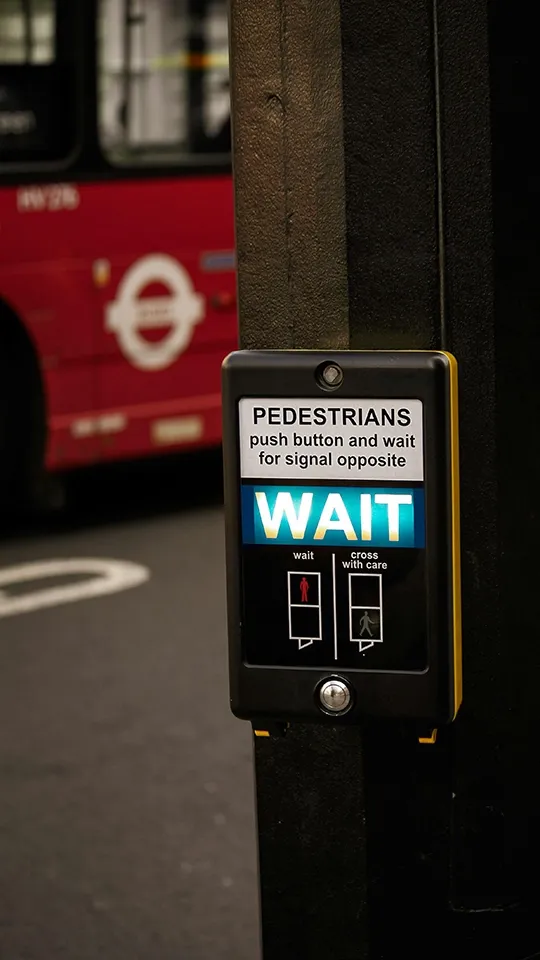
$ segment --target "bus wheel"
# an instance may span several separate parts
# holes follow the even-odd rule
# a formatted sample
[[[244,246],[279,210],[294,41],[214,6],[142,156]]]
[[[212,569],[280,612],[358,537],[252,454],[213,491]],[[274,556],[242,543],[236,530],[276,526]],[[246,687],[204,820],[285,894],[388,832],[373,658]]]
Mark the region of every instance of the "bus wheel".
[[[0,303],[0,513],[5,517],[15,513],[39,511],[43,509],[47,483],[44,467],[46,432],[44,392],[39,366],[34,348],[22,324],[9,308]]]

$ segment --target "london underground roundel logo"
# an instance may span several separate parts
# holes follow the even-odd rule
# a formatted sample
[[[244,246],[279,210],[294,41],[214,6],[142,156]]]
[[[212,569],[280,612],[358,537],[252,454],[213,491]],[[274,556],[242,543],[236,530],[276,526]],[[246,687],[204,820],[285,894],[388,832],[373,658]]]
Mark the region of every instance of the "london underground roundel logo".
[[[204,296],[195,292],[190,276],[183,266],[170,256],[161,253],[141,258],[133,263],[125,273],[117,289],[116,299],[106,306],[105,328],[115,333],[121,350],[132,365],[143,370],[160,370],[172,364],[187,347],[192,339],[194,328],[204,317]],[[169,290],[169,294],[155,297],[140,297],[144,288],[153,283],[161,283]],[[158,328],[168,328],[167,334],[157,342],[151,342],[144,337],[143,331]]]

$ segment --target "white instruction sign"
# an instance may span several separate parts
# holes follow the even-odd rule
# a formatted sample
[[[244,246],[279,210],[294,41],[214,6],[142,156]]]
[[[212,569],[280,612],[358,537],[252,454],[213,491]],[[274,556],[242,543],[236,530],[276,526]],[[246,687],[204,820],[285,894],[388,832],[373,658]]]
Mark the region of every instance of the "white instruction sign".
[[[344,480],[353,481],[422,481],[424,477],[423,458],[423,432],[422,401],[415,399],[356,399],[338,400],[270,398],[243,398],[239,403],[241,474],[243,478]]]

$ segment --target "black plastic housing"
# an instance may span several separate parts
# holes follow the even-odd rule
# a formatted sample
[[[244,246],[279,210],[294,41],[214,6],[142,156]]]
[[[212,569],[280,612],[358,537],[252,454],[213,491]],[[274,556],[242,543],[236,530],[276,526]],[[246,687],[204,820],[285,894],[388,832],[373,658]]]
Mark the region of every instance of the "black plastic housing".
[[[223,365],[223,425],[231,707],[234,714],[264,727],[264,721],[312,721],[329,724],[355,724],[366,715],[399,718],[437,724],[453,720],[461,699],[461,668],[456,367],[454,358],[442,352],[414,351],[239,351],[226,358]],[[246,625],[244,587],[245,576],[241,524],[238,402],[245,397],[263,397],[344,400],[408,398],[423,401],[425,524],[425,613],[427,624],[427,656],[424,670],[372,670],[270,665],[247,663],[246,642],[253,649],[254,621]],[[328,715],[320,709],[316,692],[321,681],[334,674],[343,678],[353,691],[352,706],[344,715]],[[343,382],[331,393],[321,385],[318,370],[325,361],[337,362],[343,371]]]

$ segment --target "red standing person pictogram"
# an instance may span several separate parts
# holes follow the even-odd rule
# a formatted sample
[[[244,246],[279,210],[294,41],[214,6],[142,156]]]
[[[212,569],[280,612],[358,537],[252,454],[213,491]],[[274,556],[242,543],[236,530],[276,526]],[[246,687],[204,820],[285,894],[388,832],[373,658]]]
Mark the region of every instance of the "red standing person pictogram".
[[[306,602],[307,604],[308,600],[309,583],[304,575],[300,582],[301,600],[302,603]]]

